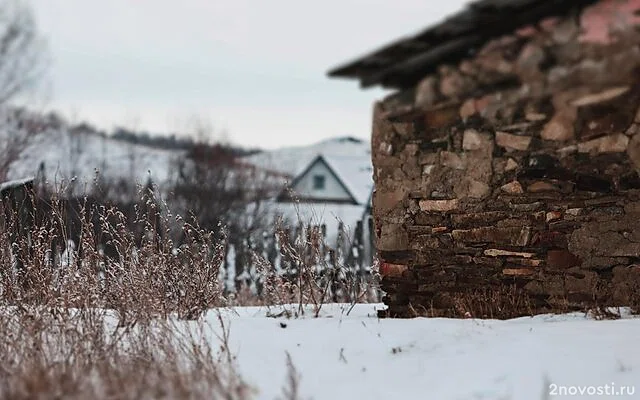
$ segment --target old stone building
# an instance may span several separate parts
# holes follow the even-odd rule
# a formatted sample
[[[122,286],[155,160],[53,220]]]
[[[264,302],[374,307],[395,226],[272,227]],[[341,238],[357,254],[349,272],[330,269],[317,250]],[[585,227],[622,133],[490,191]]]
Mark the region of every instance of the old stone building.
[[[597,306],[640,305],[640,0],[483,0],[470,4],[464,11],[412,37],[394,43],[330,72],[330,76],[358,79],[363,87],[379,85],[396,91],[374,106],[372,142],[375,187],[373,209],[387,316],[443,315],[450,316],[506,317],[549,311],[567,311]]]

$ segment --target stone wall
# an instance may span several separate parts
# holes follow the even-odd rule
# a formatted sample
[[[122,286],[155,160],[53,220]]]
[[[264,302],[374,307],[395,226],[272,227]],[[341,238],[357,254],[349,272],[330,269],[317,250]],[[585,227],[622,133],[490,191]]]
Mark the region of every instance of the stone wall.
[[[393,94],[375,105],[372,149],[376,189],[373,200],[377,250],[381,261],[382,284],[389,316],[443,315],[452,316],[505,316],[591,307],[640,304],[640,33],[640,1],[604,0],[564,19],[550,18],[490,42],[470,58],[454,66],[443,65],[411,90]]]

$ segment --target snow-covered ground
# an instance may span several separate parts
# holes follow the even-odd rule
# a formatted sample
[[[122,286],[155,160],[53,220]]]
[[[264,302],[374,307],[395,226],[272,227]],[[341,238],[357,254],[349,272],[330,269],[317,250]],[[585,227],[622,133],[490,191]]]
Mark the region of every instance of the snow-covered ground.
[[[266,308],[238,308],[221,312],[230,328],[230,348],[235,354],[240,372],[245,380],[259,390],[258,399],[279,399],[287,375],[286,352],[290,354],[294,365],[300,375],[300,390],[303,398],[324,399],[493,399],[534,400],[564,398],[640,398],[640,318],[626,317],[620,320],[595,321],[582,314],[546,315],[503,321],[490,320],[416,319],[378,319],[375,312],[383,305],[358,305],[347,315],[349,305],[326,305],[320,318],[307,317],[298,319],[268,318]],[[216,310],[206,315],[210,325],[220,333]],[[615,396],[613,391],[625,390],[624,385],[635,391],[633,395]],[[212,341],[218,340],[212,332]]]

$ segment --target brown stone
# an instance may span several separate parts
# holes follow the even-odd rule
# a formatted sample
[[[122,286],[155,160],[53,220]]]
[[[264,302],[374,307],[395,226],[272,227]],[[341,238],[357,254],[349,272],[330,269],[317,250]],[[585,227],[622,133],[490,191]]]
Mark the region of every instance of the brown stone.
[[[441,78],[440,85],[440,91],[445,97],[454,98],[460,97],[468,88],[469,83],[468,83],[466,78],[456,70],[452,70],[445,75],[445,76]]]
[[[468,196],[472,198],[485,198],[490,195],[491,189],[489,185],[485,183],[474,180],[469,180],[468,192]]]
[[[381,262],[379,270],[381,276],[386,277],[402,277],[408,269],[408,265],[396,264]]]
[[[524,191],[521,184],[517,181],[513,181],[511,182],[506,184],[501,187],[501,190],[509,194],[520,194],[524,193]]]
[[[463,121],[465,121],[470,117],[477,113],[475,102],[475,99],[467,99],[462,105],[460,109],[460,116]]]
[[[455,227],[456,226],[490,225],[494,223],[507,217],[509,215],[502,211],[487,211],[483,212],[464,214],[455,214],[451,215],[451,220]]]
[[[444,217],[441,213],[437,212],[419,212],[415,217],[415,222],[417,225],[438,226],[444,223]]]
[[[449,200],[420,200],[419,203],[420,209],[423,211],[430,211],[445,212],[454,210],[458,208],[459,203],[458,199],[451,199]]]
[[[520,73],[527,76],[535,75],[540,73],[539,66],[546,58],[545,51],[539,46],[532,43],[528,43],[523,48],[516,62],[516,64]]]
[[[507,172],[517,169],[519,166],[517,162],[512,158],[509,158],[507,161],[505,168],[506,173]]]
[[[502,267],[504,263],[502,259],[494,257],[473,257],[472,261],[475,264],[492,267],[494,268],[498,268]]]
[[[625,132],[625,135],[629,136],[633,136],[637,134],[640,129],[640,128],[637,123],[633,123],[633,124],[629,126]]]
[[[468,129],[464,131],[463,138],[463,142],[462,146],[464,150],[468,151],[479,150],[486,146],[490,145],[491,141],[489,135],[481,133],[474,129]]]
[[[531,237],[531,227],[529,226],[525,226],[521,228],[520,232],[516,241],[512,242],[514,245],[523,247],[528,245],[530,241]]]
[[[502,273],[504,274],[502,275],[515,276],[527,276],[535,274],[535,270],[527,268],[509,268],[507,269],[503,269]]]
[[[422,172],[423,175],[430,175],[433,171],[435,167],[435,165],[423,165]]]
[[[629,158],[635,167],[636,169],[640,169],[640,135],[633,136],[628,144],[627,150],[627,154]]]
[[[565,233],[554,231],[542,231],[535,234],[531,244],[535,246],[543,247],[548,248],[560,247],[562,248],[567,247],[567,238]]]
[[[414,126],[412,123],[402,122],[397,122],[392,124],[394,132],[403,137],[408,137],[412,135],[414,131]]]
[[[515,34],[521,37],[529,38],[535,36],[538,32],[538,31],[534,26],[530,25],[525,26],[517,29]]]
[[[547,253],[547,265],[551,268],[568,268],[576,266],[580,266],[581,262],[580,258],[573,254],[567,250],[549,250]]]
[[[551,211],[546,213],[546,222],[548,222],[562,218],[562,213],[558,211]]]
[[[506,260],[507,263],[518,264],[522,266],[531,267],[537,267],[541,266],[544,262],[543,260],[535,259],[518,258],[512,257],[507,257]]]
[[[457,241],[465,243],[491,243],[518,246],[526,246],[530,233],[530,227],[525,227],[521,228],[515,227],[500,228],[496,227],[483,227],[465,230],[453,230],[452,233],[453,238]]]
[[[570,208],[565,211],[565,216],[568,217],[575,217],[580,216],[583,210],[582,208]]]
[[[541,138],[545,140],[561,142],[571,140],[575,135],[575,131],[574,126],[577,115],[575,109],[566,109],[562,112],[559,112],[554,115],[550,121],[546,123],[541,133]]]
[[[464,159],[458,154],[452,152],[446,151],[442,151],[440,154],[440,163],[444,166],[460,170],[464,170],[466,167],[466,163]]]
[[[509,204],[509,208],[514,211],[521,212],[531,212],[539,210],[543,208],[545,204],[539,201],[538,201],[536,202],[531,203],[515,204],[511,203]]]
[[[439,158],[439,154],[435,152],[421,152],[419,155],[418,160],[419,164],[423,165],[426,164],[435,164],[437,163]]]
[[[459,114],[457,106],[449,106],[445,107],[442,107],[425,111],[424,114],[424,122],[427,127],[438,129],[447,128],[455,124],[459,119]]]
[[[529,111],[525,115],[525,119],[528,121],[534,122],[543,121],[547,119],[547,115],[542,113],[534,112]]]
[[[381,154],[383,154],[387,156],[389,156],[393,154],[393,147],[391,143],[383,142],[381,142],[379,147],[378,150]]]
[[[627,265],[630,263],[630,259],[626,257],[599,257],[589,257],[584,260],[582,267],[586,268],[590,268],[599,269],[601,268],[606,269],[618,265]]]
[[[532,138],[528,136],[523,136],[515,135],[504,132],[496,132],[496,145],[509,149],[524,151],[528,149],[531,142]]]
[[[419,83],[416,90],[415,104],[420,107],[429,106],[435,104],[438,98],[437,85],[437,79],[433,76],[428,76]]]
[[[409,143],[407,144],[406,144],[403,152],[405,156],[413,157],[417,154],[419,150],[419,146],[415,143]]]
[[[552,31],[552,38],[556,43],[560,44],[564,44],[568,43],[572,40],[578,36],[579,30],[577,25],[572,19],[568,19],[563,21],[556,26]]]
[[[629,91],[629,86],[621,86],[617,87],[612,87],[597,93],[591,94],[584,96],[572,101],[571,104],[576,107],[580,107],[609,101]]]
[[[588,141],[578,144],[578,152],[583,153],[588,153],[592,152],[601,153],[610,153],[625,152],[627,149],[630,141],[628,137],[621,133],[610,135]]]
[[[495,225],[499,227],[522,227],[526,226],[530,224],[530,220],[528,218],[524,217],[525,218],[509,218],[503,219],[497,222]]]
[[[404,199],[406,195],[406,190],[382,191],[381,189],[375,191],[373,197],[374,206],[377,212],[381,215],[385,214],[391,210],[399,206]]]
[[[598,281],[598,274],[592,271],[586,271],[582,270],[578,273],[574,274],[567,274],[565,278],[565,288],[568,294],[580,293],[592,296],[594,292],[596,285]]]
[[[400,224],[382,223],[380,236],[377,241],[377,249],[381,251],[399,251],[408,250],[409,246],[408,247],[409,241],[408,234],[404,226]]]
[[[569,146],[563,147],[557,150],[561,157],[563,157],[567,156],[571,154],[577,153],[578,149],[578,146],[576,145],[571,145]]]
[[[536,181],[528,186],[527,189],[528,192],[535,193],[550,191],[556,191],[559,189],[555,186],[547,182],[541,181]]]
[[[504,256],[508,256],[528,258],[532,258],[536,255],[534,253],[524,252],[520,252],[512,251],[497,249],[488,249],[484,251],[484,255],[493,257]]]

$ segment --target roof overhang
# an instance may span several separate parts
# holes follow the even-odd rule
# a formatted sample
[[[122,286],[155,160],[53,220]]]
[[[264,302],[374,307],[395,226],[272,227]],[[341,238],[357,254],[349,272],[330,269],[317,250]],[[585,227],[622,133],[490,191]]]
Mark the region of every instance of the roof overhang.
[[[359,79],[362,89],[378,85],[386,88],[401,89],[412,87],[426,75],[434,71],[439,65],[456,63],[474,54],[483,44],[492,39],[512,32],[527,25],[534,24],[547,17],[566,15],[598,1],[599,0],[480,0],[469,4],[466,8],[441,22],[415,35],[398,40],[375,51],[346,64],[337,67],[328,72],[328,76],[334,78]]]

